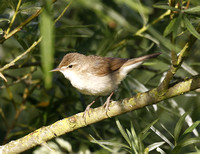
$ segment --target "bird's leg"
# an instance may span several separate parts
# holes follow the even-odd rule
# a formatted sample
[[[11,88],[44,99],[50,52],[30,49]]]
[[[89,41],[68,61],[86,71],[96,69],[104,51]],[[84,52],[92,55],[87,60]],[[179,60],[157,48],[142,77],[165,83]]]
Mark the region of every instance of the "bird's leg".
[[[106,110],[106,115],[107,113],[107,112],[109,109],[110,100],[113,94],[114,94],[114,90],[113,93],[112,91],[109,97],[108,97],[106,101],[103,105],[103,106]]]
[[[84,112],[83,116],[86,122],[86,113],[87,115],[87,112],[90,117],[89,112],[90,108],[95,102],[99,97],[99,95],[96,99],[95,97],[95,100],[90,103],[86,108]]]

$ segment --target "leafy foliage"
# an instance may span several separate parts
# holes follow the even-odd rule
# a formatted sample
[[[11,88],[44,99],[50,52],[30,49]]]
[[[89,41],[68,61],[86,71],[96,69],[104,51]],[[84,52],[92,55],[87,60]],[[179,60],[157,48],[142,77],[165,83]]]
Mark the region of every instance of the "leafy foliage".
[[[4,144],[10,141],[21,137],[44,125],[48,125],[62,118],[67,117],[84,110],[87,104],[94,100],[93,96],[84,96],[76,91],[61,74],[49,73],[50,69],[57,66],[64,55],[69,52],[79,52],[87,55],[91,54],[104,56],[128,58],[140,56],[156,52],[163,53],[158,58],[147,62],[141,67],[132,71],[122,83],[112,99],[116,100],[131,96],[138,92],[142,92],[159,85],[174,59],[169,54],[174,52],[178,54],[189,40],[191,35],[198,39],[191,48],[187,57],[170,83],[173,84],[186,78],[197,74],[200,70],[199,64],[200,52],[200,35],[198,29],[200,22],[199,14],[200,0],[186,1],[175,0],[163,1],[150,0],[146,1],[138,0],[96,0],[56,1],[51,4],[41,0],[37,1],[21,0],[17,1],[11,0],[2,0],[0,7],[0,77],[0,143]],[[196,91],[164,101],[156,105],[151,106],[120,116],[117,120],[109,119],[63,136],[50,142],[52,148],[64,152],[84,152],[89,151],[93,153],[119,152],[124,153],[146,153],[155,150],[161,153],[178,153],[183,150],[188,153],[199,151],[199,128],[200,98],[198,89]],[[102,98],[93,105],[98,106],[107,99]],[[34,149],[29,152],[39,151],[45,147],[38,147]]]

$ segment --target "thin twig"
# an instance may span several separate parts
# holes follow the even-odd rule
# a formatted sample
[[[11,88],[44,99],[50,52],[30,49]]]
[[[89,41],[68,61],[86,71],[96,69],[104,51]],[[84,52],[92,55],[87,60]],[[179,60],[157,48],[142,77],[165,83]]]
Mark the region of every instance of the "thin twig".
[[[0,68],[0,72],[2,72],[15,64],[15,62],[22,58],[24,56],[31,51],[32,51],[33,48],[38,45],[42,38],[41,36],[37,41],[36,41],[24,52],[20,55],[16,57],[16,58],[9,63],[4,66],[5,67]]]
[[[140,36],[143,32],[147,31],[149,27],[155,24],[160,21],[166,16],[170,15],[170,11],[168,9],[167,11],[154,20],[153,22],[149,24],[144,26],[135,33],[134,35],[136,35]]]
[[[64,14],[70,6],[72,2],[71,0],[69,3],[64,9],[59,16],[55,19],[55,24],[59,19],[60,21],[60,19]]]
[[[18,13],[19,7],[20,9],[21,1],[23,0],[19,0],[15,11],[10,23],[8,28],[6,32],[5,31],[5,36],[8,34],[13,24]]]

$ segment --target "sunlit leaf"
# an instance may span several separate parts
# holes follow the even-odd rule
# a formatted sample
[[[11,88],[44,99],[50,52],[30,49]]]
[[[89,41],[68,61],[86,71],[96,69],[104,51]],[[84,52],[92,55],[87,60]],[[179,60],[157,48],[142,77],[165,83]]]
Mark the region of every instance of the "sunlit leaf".
[[[188,128],[184,131],[183,135],[187,134],[193,131],[200,123],[200,121],[197,121],[195,122]]]
[[[6,20],[6,22],[10,23],[10,20],[6,18],[0,18],[0,22],[5,22]]]
[[[159,147],[165,143],[166,142],[156,142],[152,144],[147,147],[149,150],[150,151],[151,151]]]
[[[22,9],[19,11],[23,14],[30,15],[41,9],[41,7],[32,7],[30,8]]]

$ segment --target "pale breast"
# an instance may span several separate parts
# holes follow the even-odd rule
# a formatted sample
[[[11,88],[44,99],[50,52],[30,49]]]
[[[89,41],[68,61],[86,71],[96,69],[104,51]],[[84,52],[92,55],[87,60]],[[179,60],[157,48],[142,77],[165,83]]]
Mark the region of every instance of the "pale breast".
[[[113,74],[104,76],[96,76],[92,74],[88,73],[85,72],[84,75],[81,73],[80,72],[75,74],[74,72],[70,71],[68,72],[63,72],[63,73],[67,79],[68,78],[73,86],[79,91],[84,94],[89,95],[99,96],[103,96],[107,95],[117,88],[117,83]]]
[[[112,75],[100,76],[96,76],[89,74],[87,74],[87,75],[83,77],[84,76],[77,76],[78,79],[76,79],[80,81],[76,82],[71,82],[73,86],[77,88],[80,92],[87,95],[102,96],[108,95],[110,93],[117,88],[117,82],[116,84]]]

